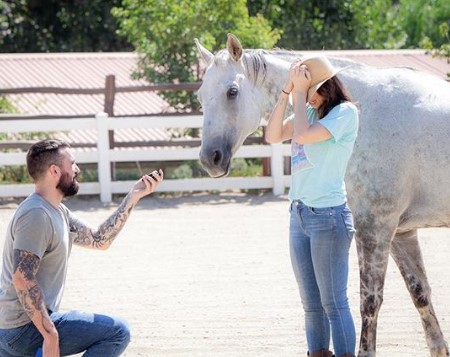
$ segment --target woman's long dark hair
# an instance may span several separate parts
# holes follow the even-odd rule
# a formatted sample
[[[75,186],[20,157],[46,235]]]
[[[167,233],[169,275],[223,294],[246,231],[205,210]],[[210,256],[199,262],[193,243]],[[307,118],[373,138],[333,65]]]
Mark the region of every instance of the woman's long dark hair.
[[[316,92],[323,97],[324,101],[322,105],[318,108],[318,113],[320,119],[324,117],[330,112],[332,108],[344,102],[352,102],[351,96],[346,88],[342,82],[335,76],[325,82]]]

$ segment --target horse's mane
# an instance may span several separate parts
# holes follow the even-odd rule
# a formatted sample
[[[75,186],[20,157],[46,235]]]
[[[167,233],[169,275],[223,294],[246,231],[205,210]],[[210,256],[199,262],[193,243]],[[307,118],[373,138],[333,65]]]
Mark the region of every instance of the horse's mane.
[[[243,61],[244,63],[250,78],[253,78],[255,85],[259,80],[262,84],[264,82],[267,74],[267,64],[266,60],[264,56],[265,50],[258,50],[248,51],[244,51]]]
[[[255,84],[259,82],[261,85],[265,81],[267,74],[267,56],[274,56],[283,61],[291,63],[302,58],[306,54],[299,51],[290,50],[277,48],[272,50],[256,49],[244,49],[244,53],[242,59],[249,78],[252,78]],[[231,59],[227,50],[223,49],[217,53],[214,59],[215,66],[223,66]],[[351,59],[343,58],[328,56],[332,62],[339,67],[343,67],[357,64]]]
[[[243,61],[247,70],[249,77],[254,79],[255,84],[260,81],[261,85],[265,81],[267,74],[267,61],[266,57],[270,55],[275,56],[279,58],[284,61],[291,62],[297,59],[301,58],[301,54],[294,51],[282,50],[276,49],[278,50],[251,49],[245,49],[244,52]]]

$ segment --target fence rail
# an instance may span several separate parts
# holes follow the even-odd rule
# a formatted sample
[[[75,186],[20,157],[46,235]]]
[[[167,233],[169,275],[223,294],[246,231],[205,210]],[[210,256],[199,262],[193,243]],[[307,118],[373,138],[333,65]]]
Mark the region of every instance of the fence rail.
[[[111,202],[113,194],[122,194],[128,192],[134,181],[112,181],[111,176],[111,163],[120,162],[170,161],[197,160],[200,147],[138,147],[123,149],[119,148],[109,149],[109,131],[126,128],[201,128],[203,118],[199,115],[135,117],[110,117],[105,113],[100,113],[91,118],[38,119],[8,120],[0,122],[0,133],[41,132],[48,132],[89,129],[97,129],[97,142],[96,147],[85,150],[78,150],[74,148],[77,162],[81,164],[91,163],[97,164],[98,172],[98,182],[88,182],[80,184],[80,194],[99,194],[101,202]],[[261,144],[257,145],[243,145],[234,157],[247,158],[270,158],[271,175],[262,177],[230,177],[217,179],[207,178],[177,179],[165,179],[157,190],[161,192],[170,192],[243,189],[272,189],[273,193],[277,195],[284,193],[285,188],[289,185],[289,177],[284,174],[284,157],[291,155],[289,145],[283,144],[276,144],[268,145]],[[33,189],[33,184],[0,184],[0,197],[23,197],[29,195]],[[26,165],[26,153],[0,152],[0,166],[9,165]]]
[[[91,95],[104,94],[108,92],[108,87],[90,88],[68,88],[52,86],[41,86],[39,87],[26,87],[4,88],[0,88],[0,94],[16,94],[37,93],[66,94]],[[114,87],[115,93],[124,93],[148,91],[192,91],[197,90],[200,86],[200,82],[188,82],[184,83],[174,84],[169,83],[165,84],[164,83],[160,84],[135,86],[128,86]],[[110,77],[115,83],[115,76],[112,75],[107,76],[105,81],[107,82]]]

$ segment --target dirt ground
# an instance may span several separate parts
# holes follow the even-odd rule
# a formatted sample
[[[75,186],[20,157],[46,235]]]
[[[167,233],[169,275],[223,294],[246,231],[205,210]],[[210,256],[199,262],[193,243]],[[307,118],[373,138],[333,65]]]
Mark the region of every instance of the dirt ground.
[[[132,341],[124,356],[212,356],[217,357],[306,356],[306,348],[302,310],[288,255],[288,203],[286,197],[277,198],[269,194],[258,196],[239,194],[206,195],[200,194],[183,197],[152,196],[141,201],[109,251],[99,252],[74,247],[69,268],[69,274],[62,309],[78,309],[122,316],[130,323],[132,330]],[[378,333],[378,356],[387,357],[407,356],[412,357],[429,356],[418,313],[414,308],[395,264],[391,259],[388,269],[384,303],[380,313]],[[429,229],[420,231],[420,239],[429,280],[433,290],[433,303],[445,336],[450,339],[450,292],[449,279],[450,229]],[[73,198],[65,203],[81,217],[94,225],[101,223],[118,205],[102,205],[97,198]],[[360,329],[358,271],[355,244],[352,244],[349,294],[358,334]],[[2,248],[6,227],[16,207],[15,202],[0,205],[0,245]]]

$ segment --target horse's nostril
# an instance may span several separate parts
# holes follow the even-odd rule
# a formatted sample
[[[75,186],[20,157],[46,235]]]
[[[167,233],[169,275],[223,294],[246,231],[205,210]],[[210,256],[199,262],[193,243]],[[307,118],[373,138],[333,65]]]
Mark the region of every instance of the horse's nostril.
[[[222,158],[222,153],[220,151],[216,150],[215,150],[212,155],[212,161],[214,165],[218,165],[221,162]]]

